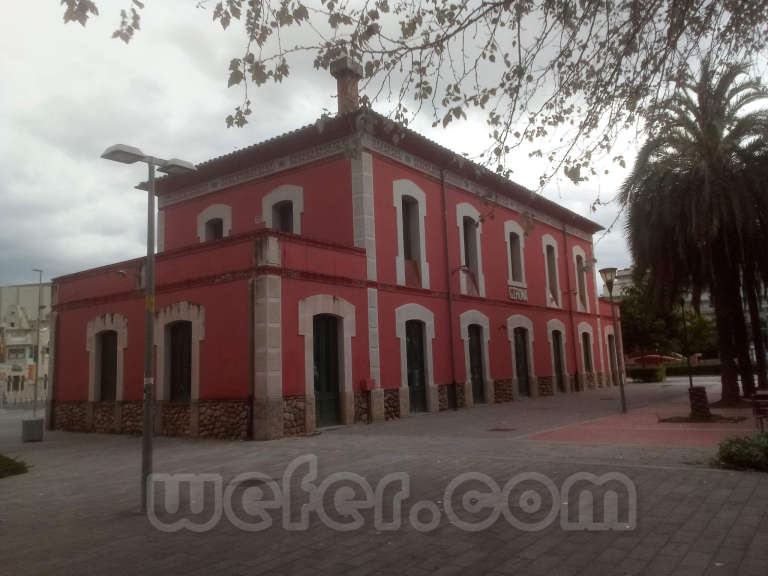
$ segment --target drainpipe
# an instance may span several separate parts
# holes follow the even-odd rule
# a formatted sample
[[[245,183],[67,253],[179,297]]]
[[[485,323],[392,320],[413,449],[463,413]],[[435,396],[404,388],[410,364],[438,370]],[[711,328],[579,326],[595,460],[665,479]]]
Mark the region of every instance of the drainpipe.
[[[574,320],[572,297],[572,291],[570,277],[570,265],[566,225],[563,223],[562,230],[565,254],[567,291],[568,297],[568,309],[571,327],[572,338],[571,337],[575,371],[577,383],[575,384],[578,386],[579,375],[578,370],[578,354],[576,342],[578,338],[578,334]]]
[[[255,365],[255,354],[254,350],[255,342],[255,277],[252,275],[248,282],[248,308],[249,322],[248,355],[249,361],[248,378],[247,437],[250,441],[254,439],[254,432],[253,419],[254,413]]]
[[[455,319],[452,290],[452,268],[449,245],[448,234],[448,226],[449,224],[447,206],[447,194],[445,184],[445,173],[442,168],[440,171],[440,180],[443,206],[444,226],[444,242],[446,273],[447,291],[449,310],[449,326],[451,373],[454,399],[453,406],[454,410],[458,410],[457,382],[455,372],[455,365],[454,320]]]

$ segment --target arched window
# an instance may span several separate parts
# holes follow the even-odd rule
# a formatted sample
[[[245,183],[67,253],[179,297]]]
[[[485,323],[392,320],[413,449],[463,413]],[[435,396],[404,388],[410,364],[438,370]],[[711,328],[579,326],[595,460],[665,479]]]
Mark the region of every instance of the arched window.
[[[232,226],[232,215],[230,206],[222,204],[212,204],[197,215],[197,231],[198,239],[201,243],[211,241],[219,240],[230,235]]]
[[[462,203],[457,206],[457,224],[459,229],[461,274],[460,279],[460,288],[462,294],[485,296],[485,284],[482,261],[481,238],[481,228],[480,215],[475,207],[467,203]]]
[[[524,258],[524,246],[525,238],[523,229],[517,222],[510,220],[504,223],[505,240],[507,245],[508,271],[508,284],[513,286],[526,287],[526,280]]]
[[[404,179],[393,182],[393,202],[396,213],[397,237],[396,276],[397,284],[425,288],[430,288],[429,267],[427,260],[425,238],[426,195],[416,184],[409,180]]]
[[[549,307],[555,307],[559,308],[561,305],[561,295],[559,279],[558,258],[558,246],[556,240],[549,234],[545,234],[542,239],[542,243],[545,260],[546,292],[546,305]]]
[[[223,238],[223,220],[220,218],[212,218],[205,223],[205,228],[204,241],[207,242],[212,241],[219,240]]]
[[[303,188],[295,185],[280,185],[262,198],[262,218],[267,228],[284,232],[296,234],[301,234],[302,229],[303,197]]]
[[[574,272],[576,280],[577,298],[577,309],[581,312],[590,312],[587,285],[587,271],[586,256],[584,250],[579,246],[574,246],[573,251]]]
[[[290,200],[284,200],[274,204],[272,207],[272,228],[275,230],[288,233],[293,233],[293,202]]]

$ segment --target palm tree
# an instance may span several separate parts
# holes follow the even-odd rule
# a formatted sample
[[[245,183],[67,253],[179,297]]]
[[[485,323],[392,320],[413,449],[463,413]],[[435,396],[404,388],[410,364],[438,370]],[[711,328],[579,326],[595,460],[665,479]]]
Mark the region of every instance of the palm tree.
[[[745,77],[747,67],[735,63],[716,71],[706,59],[701,65],[698,80],[686,76],[671,97],[660,104],[649,119],[653,131],[639,153],[632,172],[622,186],[619,198],[627,213],[626,235],[637,267],[649,270],[649,282],[657,303],[670,306],[682,291],[692,289],[696,301],[703,290],[709,290],[714,304],[721,358],[723,402],[732,401],[739,398],[737,358],[746,394],[750,394],[753,386],[742,294],[745,271],[748,290],[755,290],[756,277],[768,286],[768,180],[765,162],[768,157],[768,111],[755,108],[755,103],[768,96],[768,91],[757,81]]]

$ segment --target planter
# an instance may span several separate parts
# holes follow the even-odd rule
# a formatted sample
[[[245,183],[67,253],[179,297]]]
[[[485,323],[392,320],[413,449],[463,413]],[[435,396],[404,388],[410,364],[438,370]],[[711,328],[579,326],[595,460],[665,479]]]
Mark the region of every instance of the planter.
[[[44,430],[44,418],[36,418],[32,419],[22,420],[22,442],[39,442],[43,440]]]

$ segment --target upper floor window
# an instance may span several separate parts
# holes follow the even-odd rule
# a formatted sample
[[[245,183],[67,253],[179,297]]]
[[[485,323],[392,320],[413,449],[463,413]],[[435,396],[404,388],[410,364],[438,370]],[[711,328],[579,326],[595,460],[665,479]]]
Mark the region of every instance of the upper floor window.
[[[524,245],[525,237],[521,226],[512,219],[504,223],[504,230],[507,247],[508,275],[508,284],[523,287],[526,285],[524,257]]]
[[[551,235],[545,234],[542,240],[545,260],[546,292],[546,300],[547,306],[554,307],[561,307],[559,276],[557,243]]]
[[[231,232],[232,222],[232,212],[230,206],[222,204],[212,204],[198,214],[197,221],[197,231],[198,239],[201,243],[218,240],[229,236]]]
[[[270,192],[262,198],[262,218],[267,228],[288,233],[301,234],[301,219],[303,211],[303,187],[291,185],[281,185]]]
[[[409,180],[398,180],[393,183],[393,201],[396,214],[397,236],[396,276],[397,284],[425,288],[429,288],[429,270],[426,256],[425,235],[426,195],[415,183]]]
[[[457,206],[457,223],[460,235],[460,286],[462,294],[485,296],[485,284],[482,266],[482,256],[480,236],[481,232],[481,225],[479,212],[470,204],[462,203]]]
[[[574,261],[574,270],[576,279],[577,299],[577,309],[582,312],[589,312],[589,304],[586,279],[587,275],[586,257],[583,249],[579,246],[573,247]]]
[[[223,220],[220,218],[212,218],[205,223],[205,231],[204,240],[205,242],[219,240],[223,238]]]

